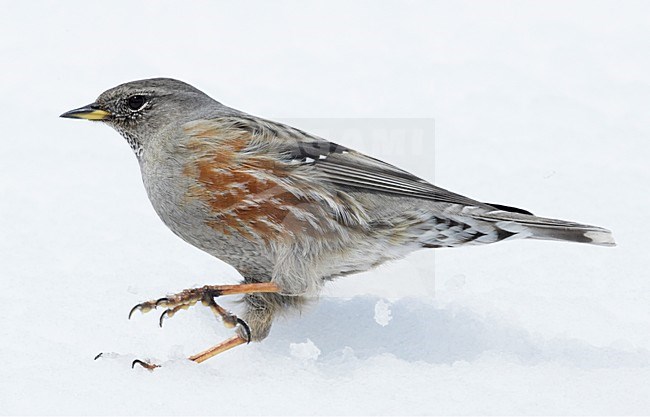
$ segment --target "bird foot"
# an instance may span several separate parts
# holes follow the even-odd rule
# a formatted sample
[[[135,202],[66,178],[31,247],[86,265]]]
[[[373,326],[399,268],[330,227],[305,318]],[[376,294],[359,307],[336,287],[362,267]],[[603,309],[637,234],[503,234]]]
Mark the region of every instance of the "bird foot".
[[[216,303],[214,299],[223,294],[218,288],[207,286],[204,287],[184,290],[179,293],[153,300],[148,301],[138,304],[131,309],[129,313],[129,320],[136,310],[146,313],[159,307],[166,307],[159,319],[159,325],[162,327],[164,320],[173,317],[179,310],[186,310],[200,302],[211,309],[216,316],[220,317],[224,325],[228,328],[233,328],[240,324],[246,334],[249,343],[251,337],[250,328],[246,322]],[[144,366],[142,362],[139,364]]]
[[[241,330],[235,335],[200,353],[190,356],[189,360],[200,363],[216,355],[240,345],[251,343],[251,331],[247,323],[222,307],[215,302],[216,297],[224,295],[250,294],[257,293],[279,293],[280,289],[277,284],[270,282],[248,283],[233,285],[217,285],[185,290],[177,294],[141,303],[133,307],[129,313],[129,320],[136,309],[146,313],[158,307],[166,308],[160,318],[159,323],[162,328],[163,319],[170,318],[177,312],[191,307],[199,302],[211,309],[213,313],[221,318],[225,326],[229,328],[240,326]],[[132,362],[132,368],[139,365],[151,371],[161,366],[137,359]],[[100,353],[95,359],[102,357]]]

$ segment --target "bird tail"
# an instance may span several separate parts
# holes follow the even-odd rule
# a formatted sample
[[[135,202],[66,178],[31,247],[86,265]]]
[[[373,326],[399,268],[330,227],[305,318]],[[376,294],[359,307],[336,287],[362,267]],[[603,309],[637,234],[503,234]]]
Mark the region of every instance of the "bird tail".
[[[489,222],[499,229],[512,236],[535,239],[568,241],[598,245],[603,246],[615,246],[615,242],[613,237],[611,231],[600,227],[555,219],[539,217],[533,215],[499,210],[472,215],[475,219]]]

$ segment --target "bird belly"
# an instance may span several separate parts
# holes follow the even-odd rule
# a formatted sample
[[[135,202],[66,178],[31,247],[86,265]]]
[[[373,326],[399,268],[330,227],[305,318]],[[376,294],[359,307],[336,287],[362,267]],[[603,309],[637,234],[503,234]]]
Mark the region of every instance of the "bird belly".
[[[189,180],[181,174],[179,169],[174,169],[173,164],[168,164],[165,168],[156,170],[149,167],[142,170],[144,184],[149,198],[155,211],[166,226],[175,234],[188,243],[208,253],[229,264],[239,271],[244,277],[260,281],[270,281],[271,260],[267,257],[262,243],[251,240],[237,233],[226,234],[216,230],[213,223],[218,220],[204,203],[199,200],[188,197],[187,191],[191,185]]]

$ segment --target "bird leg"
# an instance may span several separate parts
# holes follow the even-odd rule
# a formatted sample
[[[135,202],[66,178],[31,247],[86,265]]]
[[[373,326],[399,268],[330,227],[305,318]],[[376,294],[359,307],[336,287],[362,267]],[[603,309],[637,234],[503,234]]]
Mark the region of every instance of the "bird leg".
[[[249,339],[243,337],[239,335],[236,335],[204,351],[194,355],[190,356],[188,359],[195,362],[200,363],[215,356],[220,353],[224,352],[237,346],[249,342]]]
[[[200,363],[205,361],[220,353],[224,352],[242,344],[248,343],[247,339],[238,335],[237,335],[225,340],[218,344],[204,351],[189,357],[188,359],[195,362]],[[134,368],[136,364],[142,366],[142,367],[151,371],[161,366],[159,365],[137,359],[132,362],[132,368]]]
[[[211,309],[215,315],[220,317],[226,327],[233,328],[240,325],[244,332],[246,337],[239,335],[234,336],[200,353],[190,356],[190,360],[200,363],[216,355],[239,345],[250,342],[251,336],[250,328],[246,322],[217,304],[214,298],[224,295],[229,295],[259,293],[276,293],[281,290],[275,283],[256,283],[232,285],[217,285],[211,286],[207,285],[200,288],[187,289],[176,294],[138,304],[132,308],[129,314],[129,320],[136,309],[145,313],[159,307],[166,307],[159,320],[159,324],[162,328],[163,319],[171,317],[180,310],[185,310],[200,301]],[[137,359],[132,362],[132,368],[137,364],[151,370],[160,366],[148,363]]]

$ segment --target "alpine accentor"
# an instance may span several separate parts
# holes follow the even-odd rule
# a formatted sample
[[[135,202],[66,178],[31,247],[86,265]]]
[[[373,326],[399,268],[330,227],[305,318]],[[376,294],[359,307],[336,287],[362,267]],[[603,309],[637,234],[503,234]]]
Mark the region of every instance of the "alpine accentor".
[[[214,285],[188,290],[134,307],[145,312],[159,306],[166,308],[161,320],[200,301],[211,308],[230,327],[238,326],[236,335],[212,348],[189,358],[199,363],[238,344],[263,340],[269,333],[273,319],[280,311],[303,304],[306,298],[317,294],[325,282],[338,277],[364,271],[422,248],[436,248],[485,244],[517,238],[561,240],[612,246],[614,242],[610,232],[598,227],[534,216],[527,211],[496,204],[487,204],[447,191],[394,166],[292,127],[253,116],[223,105],[190,85],[173,79],[157,78],[126,83],[104,92],[93,104],[65,113],[62,117],[103,121],[124,136],[138,158],[145,187],[156,213],[172,231],[186,241],[235,267],[245,279],[241,285]],[[245,309],[243,321],[215,303],[215,296],[244,293]],[[149,368],[157,366],[135,361]]]

